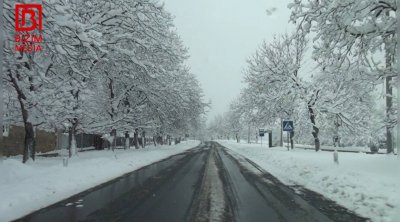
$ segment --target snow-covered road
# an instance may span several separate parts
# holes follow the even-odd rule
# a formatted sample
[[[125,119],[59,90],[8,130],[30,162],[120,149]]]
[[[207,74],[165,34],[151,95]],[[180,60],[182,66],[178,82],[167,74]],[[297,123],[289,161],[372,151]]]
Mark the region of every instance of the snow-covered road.
[[[333,164],[333,152],[317,152],[310,150],[297,149],[289,151],[285,148],[281,147],[272,148],[262,147],[258,144],[239,144],[234,141],[217,141],[222,145],[254,162],[266,171],[270,173],[287,185],[298,185],[314,191],[365,217],[370,218],[374,221],[393,222],[400,221],[400,194],[399,190],[400,180],[400,162],[395,155],[373,155],[362,153],[339,153],[339,165]]]
[[[267,218],[272,221],[365,221],[370,218],[374,221],[397,222],[396,211],[399,199],[396,189],[398,160],[392,156],[351,153],[339,153],[339,166],[333,163],[331,152],[317,152],[306,150],[296,150],[288,151],[284,148],[269,148],[258,145],[238,144],[231,141],[219,141],[222,146],[214,142],[207,142],[187,152],[188,149],[196,146],[199,142],[190,142],[174,146],[152,147],[148,149],[132,150],[117,150],[115,155],[110,151],[97,151],[82,153],[71,160],[68,167],[62,167],[62,157],[50,158],[39,158],[36,162],[23,165],[18,159],[7,159],[0,166],[0,172],[3,176],[0,182],[0,221],[7,221],[18,218],[36,210],[47,207],[41,211],[29,215],[22,221],[52,221],[56,220],[72,221],[93,219],[130,221],[134,218],[144,221],[162,221],[167,218],[176,221],[201,221],[210,217],[215,221],[261,221]],[[174,157],[157,162],[170,156]],[[352,211],[362,216],[355,215]]]
[[[79,153],[79,156],[70,159],[68,167],[63,167],[62,157],[56,157],[48,158],[40,157],[34,162],[30,162],[26,164],[22,164],[20,157],[9,158],[0,163],[0,221],[9,221],[20,217],[55,203],[93,187],[150,164],[168,157],[185,151],[198,145],[199,141],[188,141],[177,145],[150,147],[144,149],[116,150],[115,153],[107,150],[101,151],[95,151]]]
[[[52,206],[24,217],[21,221],[42,222],[64,221],[68,222],[77,221],[173,221],[177,222],[184,221],[198,222],[205,221],[219,221],[223,222],[240,221],[250,222],[267,221],[275,222],[284,221],[321,221],[325,222],[336,221],[343,221],[362,222],[367,220],[323,198],[315,198],[310,201],[302,199],[300,195],[265,172],[253,163],[214,142],[206,142],[196,148],[184,153],[150,165],[60,202]],[[325,205],[329,205],[329,209],[320,209]]]

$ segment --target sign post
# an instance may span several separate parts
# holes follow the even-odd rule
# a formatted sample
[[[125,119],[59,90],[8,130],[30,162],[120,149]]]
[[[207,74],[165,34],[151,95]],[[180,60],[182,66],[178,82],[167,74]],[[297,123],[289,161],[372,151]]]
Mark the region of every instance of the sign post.
[[[287,132],[287,146],[288,152],[290,148],[289,149],[290,138],[290,134],[291,133]]]
[[[265,134],[265,130],[263,129],[259,129],[259,135],[261,138],[261,147],[262,145],[262,138],[263,138]]]
[[[291,138],[291,135],[294,135],[294,125],[292,120],[284,120],[282,123],[282,127],[283,131],[286,131],[287,132],[288,140],[288,151],[289,149],[289,143],[291,143],[291,147],[293,150],[293,138]]]

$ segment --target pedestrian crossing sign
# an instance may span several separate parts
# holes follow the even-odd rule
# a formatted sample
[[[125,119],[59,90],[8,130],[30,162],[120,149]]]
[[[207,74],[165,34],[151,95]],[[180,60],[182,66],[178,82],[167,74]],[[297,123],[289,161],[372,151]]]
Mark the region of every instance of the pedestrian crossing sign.
[[[282,123],[283,131],[291,132],[295,130],[294,129],[293,121],[289,120],[284,120]]]

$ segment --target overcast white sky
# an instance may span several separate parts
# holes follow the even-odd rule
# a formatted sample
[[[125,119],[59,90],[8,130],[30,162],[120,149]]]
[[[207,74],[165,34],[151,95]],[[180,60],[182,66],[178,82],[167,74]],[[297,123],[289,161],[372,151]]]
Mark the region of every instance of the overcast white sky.
[[[274,34],[282,34],[293,29],[293,25],[288,23],[290,12],[286,5],[293,0],[164,0],[166,9],[175,16],[175,23],[178,32],[185,44],[189,49],[190,58],[188,64],[195,75],[197,75],[204,91],[206,102],[211,98],[212,104],[211,110],[208,115],[210,121],[216,114],[222,114],[228,110],[230,102],[238,96],[243,85],[242,80],[242,71],[246,66],[246,60],[252,55],[263,40],[268,41],[272,39]],[[268,15],[267,11],[276,8],[272,15]]]

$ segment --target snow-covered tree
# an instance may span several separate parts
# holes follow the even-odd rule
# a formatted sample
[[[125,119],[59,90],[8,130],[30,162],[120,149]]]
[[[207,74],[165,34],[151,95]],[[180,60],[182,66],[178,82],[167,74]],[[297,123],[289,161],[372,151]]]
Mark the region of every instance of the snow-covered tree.
[[[64,129],[69,135],[69,143],[70,157],[75,151],[75,135],[79,132],[86,132],[104,134],[113,131],[132,131],[137,128],[141,128],[168,131],[178,134],[198,125],[206,104],[202,102],[202,91],[194,76],[184,64],[187,57],[187,51],[176,33],[171,16],[158,1],[142,0],[129,1],[125,0],[110,1],[102,0],[48,0],[43,3],[44,25],[42,33],[44,39],[42,52],[34,53],[15,52],[13,48],[14,26],[14,3],[6,3],[5,12],[6,23],[5,72],[7,99],[7,120],[11,123],[23,123],[25,127],[25,148],[23,162],[27,161],[30,156],[34,160],[35,150],[34,127]]]
[[[387,148],[388,153],[393,152],[392,143],[392,129],[396,122],[392,99],[392,79],[398,74],[394,67],[395,55],[395,47],[397,43],[398,36],[396,34],[396,11],[398,7],[395,0],[384,0],[380,1],[370,0],[360,1],[356,0],[336,1],[306,0],[296,0],[288,6],[292,9],[291,20],[302,30],[306,33],[312,33],[314,36],[314,57],[319,63],[322,68],[330,67],[332,69],[342,69],[346,62],[350,61],[352,66],[357,66],[369,69],[364,78],[371,78],[371,82],[378,79],[384,79],[386,107],[386,126]]]
[[[286,35],[280,37],[276,37],[270,44],[264,43],[255,54],[252,59],[248,62],[249,66],[246,72],[245,81],[248,85],[245,92],[250,93],[256,98],[259,112],[258,115],[262,115],[262,112],[269,112],[267,116],[273,123],[278,118],[289,118],[294,119],[296,115],[295,112],[297,106],[303,107],[307,109],[312,128],[311,134],[313,135],[316,151],[320,149],[319,129],[316,118],[318,114],[316,108],[316,104],[320,97],[321,90],[310,83],[303,80],[300,74],[300,70],[307,44],[307,40],[301,35],[295,33],[290,36]]]
[[[353,62],[345,60],[341,68],[321,67],[314,69],[307,79],[303,78],[305,73],[310,71],[303,68],[303,58],[308,44],[303,34],[299,32],[293,34],[275,38],[270,44],[264,43],[248,62],[245,78],[247,85],[243,91],[238,104],[247,116],[251,116],[257,123],[273,125],[284,119],[291,119],[295,121],[297,129],[303,129],[295,133],[304,136],[303,131],[310,130],[317,152],[320,148],[321,138],[321,130],[326,130],[323,134],[326,142],[340,133],[346,132],[350,135],[360,135],[367,129],[371,129],[370,116],[371,111],[374,106],[372,94],[375,85],[373,81],[365,77],[367,69],[361,69],[359,65],[349,69]]]

